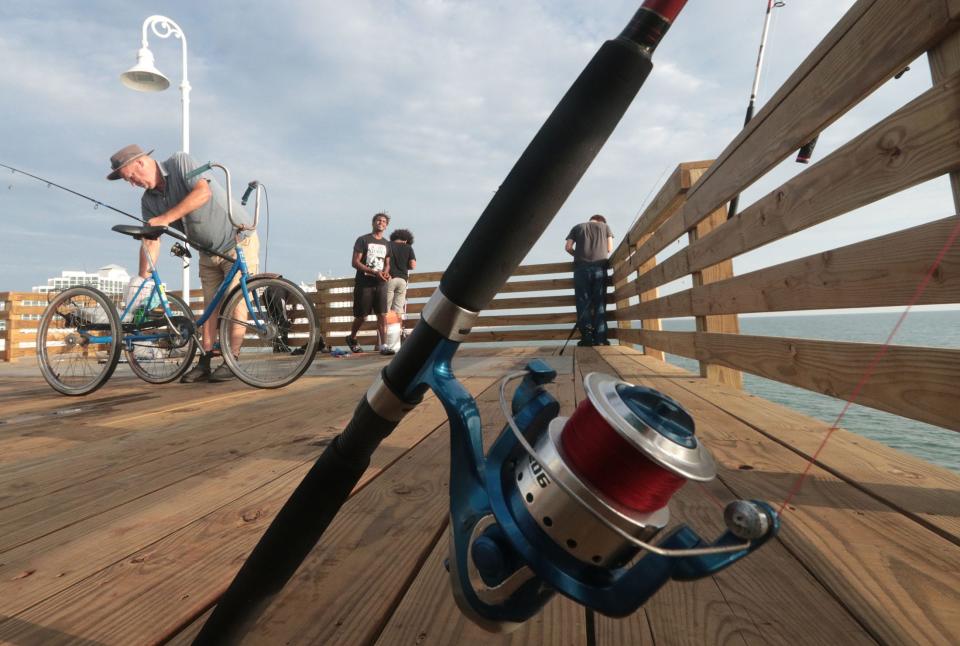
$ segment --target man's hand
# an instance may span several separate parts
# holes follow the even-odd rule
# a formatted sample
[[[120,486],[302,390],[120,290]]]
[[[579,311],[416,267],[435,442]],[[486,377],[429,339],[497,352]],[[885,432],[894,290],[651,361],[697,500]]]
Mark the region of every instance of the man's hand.
[[[168,226],[169,222],[165,216],[167,214],[163,214],[151,218],[146,222],[150,226]]]

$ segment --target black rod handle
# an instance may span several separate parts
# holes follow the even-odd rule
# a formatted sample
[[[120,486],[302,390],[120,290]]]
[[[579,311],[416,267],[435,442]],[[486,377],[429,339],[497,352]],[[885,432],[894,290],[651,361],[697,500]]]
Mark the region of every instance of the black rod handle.
[[[369,465],[370,457],[380,441],[396,427],[397,423],[382,419],[371,409],[364,398],[360,402],[348,427],[329,444],[280,510],[220,600],[194,641],[194,645],[237,644],[272,601],[309,553],[347,499]]]

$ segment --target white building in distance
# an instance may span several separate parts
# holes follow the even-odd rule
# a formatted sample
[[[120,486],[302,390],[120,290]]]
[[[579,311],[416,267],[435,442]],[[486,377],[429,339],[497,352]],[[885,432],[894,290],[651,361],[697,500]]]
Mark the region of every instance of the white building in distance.
[[[124,267],[114,264],[109,264],[99,269],[96,273],[68,270],[62,271],[60,276],[47,279],[47,285],[33,287],[31,291],[37,293],[59,292],[72,287],[83,285],[90,286],[109,294],[123,294],[130,279],[130,275]]]

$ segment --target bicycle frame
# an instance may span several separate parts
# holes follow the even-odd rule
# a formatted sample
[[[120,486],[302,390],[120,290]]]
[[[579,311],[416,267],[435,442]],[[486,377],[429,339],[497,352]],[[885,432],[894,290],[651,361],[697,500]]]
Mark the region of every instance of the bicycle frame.
[[[206,304],[205,308],[197,322],[199,328],[216,312],[230,285],[235,276],[240,272],[240,288],[243,294],[248,313],[253,317],[253,325],[259,330],[263,329],[263,324],[257,317],[255,313],[261,305],[255,294],[252,303],[248,285],[249,272],[242,249],[239,245],[235,248],[236,256],[230,269],[215,293],[210,303]],[[246,322],[234,321],[239,324],[250,325]],[[253,308],[255,302],[257,309]]]
[[[254,293],[252,301],[248,285],[249,270],[242,249],[239,245],[235,248],[236,256],[230,269],[214,295],[210,303],[207,303],[196,324],[199,329],[218,309],[236,275],[240,273],[240,285],[248,313],[252,319],[252,324],[258,331],[263,329],[263,322],[256,314],[260,307],[259,299]],[[146,280],[142,283],[126,304],[119,316],[122,321],[144,302],[151,302],[158,295],[167,321],[171,326],[173,314],[157,268],[149,254],[145,254],[150,265],[153,284],[150,294],[139,300],[139,297],[148,284]],[[124,332],[122,339],[125,349],[130,350],[138,342],[158,341],[166,336],[165,334],[149,334],[139,332],[138,323],[122,323],[121,326]],[[113,342],[113,336],[91,336],[88,341],[93,344],[108,344]],[[100,329],[100,323],[84,327],[88,329]],[[252,325],[247,321],[236,321],[242,325]]]

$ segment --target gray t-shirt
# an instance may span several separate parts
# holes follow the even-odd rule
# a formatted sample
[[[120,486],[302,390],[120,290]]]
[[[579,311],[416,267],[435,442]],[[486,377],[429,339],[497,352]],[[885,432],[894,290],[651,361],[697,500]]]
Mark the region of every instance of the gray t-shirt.
[[[198,175],[188,180],[184,177],[199,166],[187,153],[178,152],[165,161],[158,164],[165,181],[163,188],[144,191],[141,201],[142,213],[145,219],[162,214],[183,200],[200,181],[208,181],[212,195],[208,202],[171,225],[185,233],[195,244],[222,253],[230,251],[235,247],[237,230],[230,222],[227,211],[226,190],[216,181],[206,179]],[[253,222],[237,199],[233,199],[233,217],[238,222],[248,225]],[[245,230],[241,237],[246,237],[250,232]]]
[[[612,231],[606,223],[594,221],[574,225],[566,239],[574,241],[574,261],[578,263],[583,262],[596,262],[608,259],[608,238],[613,237]]]

